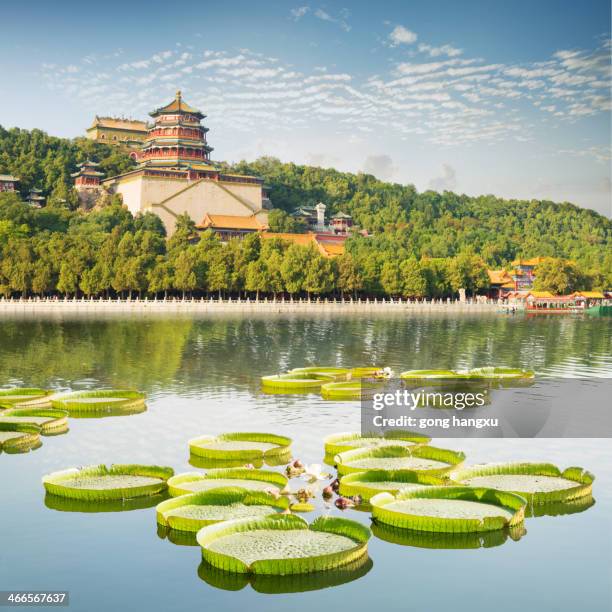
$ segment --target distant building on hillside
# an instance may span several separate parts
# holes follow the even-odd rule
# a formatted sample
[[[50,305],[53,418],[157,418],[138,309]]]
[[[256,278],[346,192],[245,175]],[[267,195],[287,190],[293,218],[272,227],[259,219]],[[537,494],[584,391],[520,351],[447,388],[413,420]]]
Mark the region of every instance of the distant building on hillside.
[[[147,123],[143,121],[122,118],[110,117],[102,117],[96,116],[92,124],[86,131],[87,137],[98,142],[113,145],[123,145],[135,149],[140,149],[147,136],[148,128]]]
[[[300,207],[292,213],[292,217],[304,223],[311,232],[327,232],[337,234],[347,234],[353,226],[353,221],[351,216],[347,213],[339,212],[332,216],[328,225],[325,214],[327,206],[320,201],[315,207]]]
[[[173,233],[177,217],[186,212],[198,225],[207,224],[206,215],[247,218],[254,217],[261,226],[267,226],[267,209],[270,203],[260,178],[223,172],[210,158],[212,148],[208,145],[206,136],[208,129],[200,123],[206,117],[203,113],[187,104],[178,90],[174,100],[150,113],[154,120],[154,125],[150,126],[141,150],[136,157],[141,164],[135,169],[124,174],[102,180],[101,185],[112,193],[121,194],[124,203],[133,214],[149,211],[158,215],[162,220],[169,235]],[[232,228],[220,228],[228,231]]]
[[[18,178],[11,175],[0,174],[0,192],[16,192],[16,184],[19,180]]]
[[[31,188],[31,189],[26,199],[26,203],[31,206],[37,208],[41,208],[45,203],[45,199],[42,195],[42,190],[35,188]]]
[[[535,275],[535,270],[538,265],[542,263],[545,259],[544,257],[537,257],[529,259],[517,259],[511,263],[513,270],[509,273],[514,283],[514,290],[517,291],[530,290],[533,286]]]
[[[95,203],[101,191],[101,179],[105,174],[98,170],[100,164],[88,160],[78,165],[78,171],[70,175],[74,180],[75,188],[78,192],[81,205],[85,208],[91,208]]]

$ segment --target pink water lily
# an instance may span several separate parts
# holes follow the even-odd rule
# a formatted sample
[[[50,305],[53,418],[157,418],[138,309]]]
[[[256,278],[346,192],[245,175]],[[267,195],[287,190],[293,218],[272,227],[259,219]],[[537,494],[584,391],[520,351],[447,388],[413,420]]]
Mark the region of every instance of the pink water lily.
[[[330,474],[323,472],[321,464],[310,464],[305,466],[304,471],[302,478],[307,481],[312,483],[317,481],[329,479]]]

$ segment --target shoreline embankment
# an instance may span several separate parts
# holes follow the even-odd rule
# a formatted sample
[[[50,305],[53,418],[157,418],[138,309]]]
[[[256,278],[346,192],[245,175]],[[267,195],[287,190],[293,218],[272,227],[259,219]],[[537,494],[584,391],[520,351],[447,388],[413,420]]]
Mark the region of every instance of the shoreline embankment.
[[[467,301],[435,300],[424,301],[367,299],[355,300],[301,299],[287,300],[259,299],[160,299],[124,299],[34,299],[0,299],[0,316],[12,314],[134,314],[186,314],[190,313],[227,314],[267,313],[308,314],[367,314],[406,313],[489,314],[503,311],[504,306],[496,301],[482,300]]]

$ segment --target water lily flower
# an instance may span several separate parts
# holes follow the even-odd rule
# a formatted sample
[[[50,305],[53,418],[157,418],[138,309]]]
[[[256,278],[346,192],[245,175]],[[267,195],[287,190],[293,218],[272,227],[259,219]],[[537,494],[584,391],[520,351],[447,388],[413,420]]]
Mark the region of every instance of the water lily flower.
[[[265,493],[269,495],[275,499],[279,499],[281,495],[281,494],[277,488],[273,487],[266,487],[264,490]]]
[[[249,464],[245,464],[244,467],[246,469],[255,469],[255,466],[251,463],[247,463]]]
[[[298,501],[303,502],[307,501],[311,498],[314,497],[314,493],[309,489],[307,488],[300,488],[295,494],[295,495],[298,500]]]
[[[306,466],[305,466],[303,475],[302,477],[309,482],[315,482],[321,480],[326,480],[331,476],[328,474],[323,472],[321,464],[311,464]]]

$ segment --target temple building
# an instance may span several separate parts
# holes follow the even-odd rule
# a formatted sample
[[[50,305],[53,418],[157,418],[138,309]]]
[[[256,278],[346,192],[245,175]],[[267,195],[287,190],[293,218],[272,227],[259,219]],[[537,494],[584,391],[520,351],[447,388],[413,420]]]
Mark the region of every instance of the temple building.
[[[320,201],[315,207],[300,207],[292,213],[292,217],[302,222],[312,232],[340,234],[348,234],[353,226],[353,221],[350,214],[339,212],[332,216],[328,224],[326,217],[326,205]]]
[[[18,178],[11,175],[0,174],[0,192],[16,192],[16,184],[19,180]]]
[[[105,175],[98,170],[100,164],[89,160],[78,164],[78,171],[70,175],[74,180],[75,189],[78,193],[80,202],[83,207],[87,209],[93,207],[101,191],[101,178]]]
[[[148,131],[146,122],[142,121],[122,118],[108,117],[100,117],[96,116],[92,124],[86,131],[87,137],[101,143],[113,145],[123,145],[129,148],[139,149],[146,138]]]
[[[42,194],[42,190],[32,187],[26,199],[26,203],[31,206],[35,208],[41,208],[45,203],[45,198]]]
[[[139,166],[130,172],[103,180],[100,184],[112,193],[121,194],[124,203],[133,214],[153,212],[161,218],[169,235],[173,233],[177,216],[187,212],[199,228],[211,227],[217,216],[229,218],[252,219],[243,222],[264,229],[267,225],[267,210],[270,206],[261,178],[223,172],[210,158],[211,148],[207,142],[208,129],[201,124],[205,115],[185,102],[179,90],[172,102],[149,113],[155,122],[149,129],[138,158]],[[236,227],[239,232],[247,228]],[[229,231],[233,228],[218,228]]]

